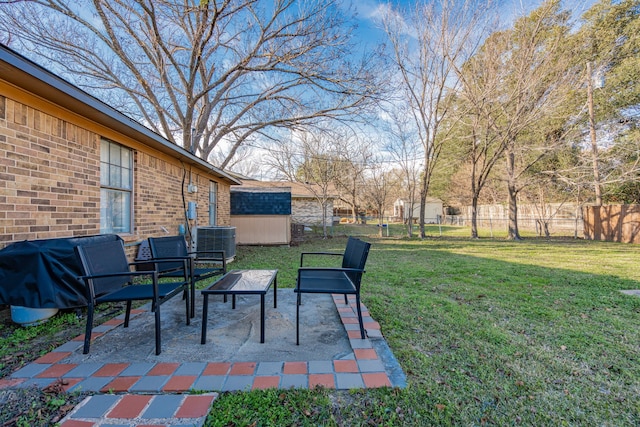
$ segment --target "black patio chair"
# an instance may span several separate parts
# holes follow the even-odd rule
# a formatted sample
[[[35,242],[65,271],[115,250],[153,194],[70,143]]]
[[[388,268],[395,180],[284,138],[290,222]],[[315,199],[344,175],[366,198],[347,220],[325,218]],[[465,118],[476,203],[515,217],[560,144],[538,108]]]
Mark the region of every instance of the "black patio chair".
[[[203,251],[189,252],[187,246],[184,236],[153,237],[148,238],[149,246],[151,253],[151,260],[173,259],[178,258],[188,260],[189,275],[191,298],[191,308],[190,313],[191,317],[195,317],[195,286],[196,282],[218,275],[226,274],[226,257],[224,251]],[[160,272],[160,277],[176,277],[180,275],[179,264],[163,263]],[[217,264],[217,267],[197,267],[205,263],[208,264]]]
[[[345,304],[348,304],[348,295],[355,295],[360,329],[362,339],[366,338],[360,304],[360,296],[361,280],[371,244],[355,238],[349,237],[344,254],[325,252],[308,252],[302,253],[296,286],[294,290],[297,294],[296,321],[296,344],[299,345],[299,313],[302,293],[317,293],[344,294]],[[304,267],[304,255],[326,255],[342,257],[342,268],[322,267]]]
[[[161,354],[161,304],[174,296],[182,293],[186,295],[186,325],[190,324],[189,310],[190,300],[188,289],[189,284],[188,275],[188,266],[186,260],[167,260],[167,262],[182,263],[182,275],[179,280],[160,283],[158,269],[150,271],[131,271],[135,263],[128,263],[122,239],[112,241],[75,247],[84,273],[81,278],[86,283],[88,306],[87,320],[83,354],[89,353],[95,306],[101,303],[126,301],[126,310],[124,328],[129,326],[130,314],[133,301],[150,299],[155,316],[155,333],[156,355]],[[150,283],[133,283],[133,278],[139,276],[148,276],[152,279]],[[160,263],[154,261],[154,266]]]

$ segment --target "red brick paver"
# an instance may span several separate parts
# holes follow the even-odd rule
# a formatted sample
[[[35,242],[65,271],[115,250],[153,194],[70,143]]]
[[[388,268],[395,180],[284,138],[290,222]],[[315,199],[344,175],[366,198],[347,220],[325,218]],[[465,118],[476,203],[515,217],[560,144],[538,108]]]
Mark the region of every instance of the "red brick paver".
[[[202,395],[196,396],[190,395],[185,398],[185,400],[178,411],[176,415],[177,418],[196,418],[206,416],[213,401],[216,396],[210,395]]]
[[[280,376],[261,376],[255,378],[253,384],[252,389],[254,390],[259,389],[263,389],[276,388],[279,386]]]
[[[26,380],[22,378],[17,378],[15,379],[0,379],[0,390],[3,389],[13,387],[22,383]]]
[[[323,386],[329,388],[335,388],[335,380],[333,374],[310,374],[309,377],[309,387],[312,389],[318,386]]]
[[[107,415],[107,418],[134,418],[139,416],[148,404],[152,397],[148,395],[125,395]]]
[[[285,362],[284,364],[283,373],[286,374],[306,374],[308,373],[307,362]]]
[[[390,381],[386,373],[363,373],[362,376],[364,383],[367,388],[386,387],[384,386],[390,387],[391,385]]]
[[[163,387],[163,391],[170,392],[174,391],[178,392],[187,390],[191,389],[193,385],[197,378],[197,376],[172,376],[169,380],[165,386]]]
[[[61,377],[65,374],[73,369],[78,366],[75,364],[55,364],[50,367],[36,376],[36,377],[41,378],[54,378]]]
[[[360,372],[356,361],[352,360],[334,360],[334,368],[336,372],[347,373],[355,373]]]
[[[130,365],[126,363],[113,363],[111,364],[106,364],[92,375],[98,377],[114,377],[118,375]]]
[[[104,335],[104,332],[92,332],[91,337],[91,342],[96,341],[94,340],[101,336]],[[71,340],[73,341],[84,341],[85,334],[81,334]]]
[[[73,353],[69,352],[50,352],[40,357],[34,361],[34,363],[41,364],[51,364],[56,363],[67,357]]]
[[[159,363],[147,373],[147,376],[159,376],[172,375],[179,366],[179,363]]]
[[[68,420],[63,423],[60,427],[93,427],[95,423],[91,422],[82,421],[74,420]]]
[[[254,374],[257,363],[253,362],[241,362],[237,363],[234,363],[230,371],[230,375],[252,375]]]
[[[105,321],[107,322],[102,323],[102,325],[113,326],[119,326],[119,325],[124,323],[124,320],[119,318],[112,318],[112,319]]]
[[[219,363],[208,363],[203,372],[202,376],[208,376],[225,375],[228,373],[232,363]]]
[[[354,352],[356,359],[361,360],[365,360],[376,359],[379,357],[374,349],[354,349]]]
[[[119,377],[110,382],[101,389],[102,392],[107,392],[111,391],[116,392],[124,392],[129,390],[136,382],[140,380],[141,377],[133,376],[128,377]]]

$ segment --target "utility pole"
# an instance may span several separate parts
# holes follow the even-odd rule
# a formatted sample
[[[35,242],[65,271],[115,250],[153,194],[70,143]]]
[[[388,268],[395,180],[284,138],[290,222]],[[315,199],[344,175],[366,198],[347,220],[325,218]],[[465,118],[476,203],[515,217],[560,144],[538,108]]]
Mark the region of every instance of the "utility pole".
[[[592,154],[593,173],[594,177],[595,203],[598,207],[602,205],[601,185],[600,181],[598,147],[597,147],[595,118],[594,109],[592,73],[591,62],[587,62],[587,87],[588,103],[589,125]]]

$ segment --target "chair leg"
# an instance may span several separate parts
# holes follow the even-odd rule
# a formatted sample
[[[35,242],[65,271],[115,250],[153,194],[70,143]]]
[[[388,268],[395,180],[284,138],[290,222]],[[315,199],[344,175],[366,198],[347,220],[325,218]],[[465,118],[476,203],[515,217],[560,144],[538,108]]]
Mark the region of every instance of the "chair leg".
[[[155,333],[156,351],[156,355],[160,355],[161,351],[161,334],[160,327],[161,325],[160,306],[159,304],[155,304],[156,307],[155,312]],[[188,300],[187,303],[188,305]]]
[[[87,316],[87,320],[85,333],[84,342],[83,354],[88,354],[90,349],[90,343],[92,331],[92,325],[93,321],[94,309],[93,304],[89,303],[88,307]]]
[[[123,327],[128,327],[130,318],[130,314],[132,306],[132,301],[128,300],[126,304],[126,308],[125,319]]]
[[[191,317],[194,317],[194,313],[195,307],[193,303],[193,296],[188,296],[186,299],[186,325],[190,325],[190,323]]]
[[[191,297],[191,304],[190,302],[191,307],[190,310],[191,310],[190,314],[192,315],[189,317],[194,318],[195,316],[195,297],[196,291],[195,287],[195,283],[194,281],[190,287],[191,291],[190,299]]]
[[[345,305],[348,305],[348,299],[347,294],[344,294],[344,297]]]
[[[297,293],[296,312],[296,345],[299,345],[299,313],[301,302],[301,296],[300,292]]]
[[[360,298],[359,293],[356,293],[356,297],[357,311],[359,322],[360,330],[362,339],[365,339],[365,332],[363,324],[362,311],[361,313]]]

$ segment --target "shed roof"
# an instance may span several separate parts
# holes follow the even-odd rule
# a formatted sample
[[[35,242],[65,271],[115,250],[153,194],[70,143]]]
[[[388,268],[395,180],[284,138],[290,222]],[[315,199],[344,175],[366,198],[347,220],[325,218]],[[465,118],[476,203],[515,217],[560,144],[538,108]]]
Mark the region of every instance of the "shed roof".
[[[315,186],[312,184],[305,184],[297,182],[287,181],[267,181],[247,180],[243,180],[241,188],[245,187],[250,188],[265,188],[288,189],[291,193],[293,198],[315,198],[314,192],[309,188]],[[337,198],[335,189],[332,186],[329,190],[329,194],[328,198]],[[314,187],[320,188],[317,185]]]
[[[0,43],[0,79],[29,92],[45,100],[62,107],[74,113],[121,133],[157,150],[176,158],[187,164],[194,165],[233,185],[239,185],[240,181],[226,172],[213,166],[209,163],[175,144],[129,117],[39,65],[21,55],[4,45]]]

